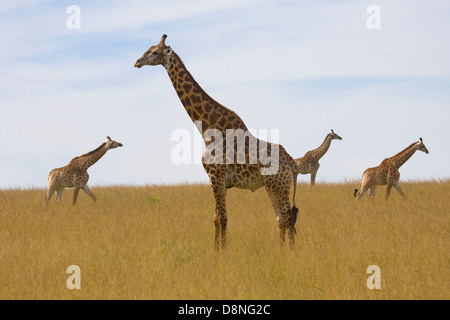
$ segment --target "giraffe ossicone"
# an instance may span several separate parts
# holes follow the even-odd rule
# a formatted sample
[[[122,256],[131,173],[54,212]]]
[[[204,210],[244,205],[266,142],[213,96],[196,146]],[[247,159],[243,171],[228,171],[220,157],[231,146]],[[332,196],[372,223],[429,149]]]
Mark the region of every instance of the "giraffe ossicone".
[[[199,130],[206,146],[202,159],[203,166],[209,177],[215,200],[215,237],[214,243],[216,248],[226,246],[227,228],[226,190],[233,187],[254,190],[265,186],[277,216],[281,242],[284,243],[286,231],[292,246],[295,241],[295,225],[297,210],[295,203],[295,195],[297,175],[297,168],[294,160],[280,144],[267,142],[256,138],[250,133],[242,120],[236,113],[217,102],[202,89],[187,69],[180,58],[165,42],[167,35],[163,35],[159,43],[149,48],[135,63],[135,67],[162,65],[166,70],[177,94],[187,113],[194,123],[201,123]],[[211,133],[220,136],[223,140],[213,148],[208,146],[217,142]],[[294,188],[293,203],[292,208],[289,200],[291,184]],[[239,139],[243,137],[242,143],[233,144],[227,139]],[[227,130],[243,133],[237,135],[227,135]],[[275,164],[274,159],[276,158],[276,170],[270,171],[271,165]],[[223,163],[218,162],[222,157]],[[251,148],[256,144],[257,148]]]
[[[51,170],[48,177],[48,184],[47,195],[44,201],[46,205],[50,200],[55,191],[57,192],[56,203],[60,202],[63,192],[65,188],[74,188],[72,204],[74,206],[77,201],[79,190],[82,189],[88,194],[95,203],[96,197],[90,190],[87,185],[89,178],[87,171],[87,169],[99,160],[108,150],[123,146],[122,143],[112,140],[108,135],[107,137],[108,141],[103,143],[97,148],[81,156],[73,158],[68,165]]]

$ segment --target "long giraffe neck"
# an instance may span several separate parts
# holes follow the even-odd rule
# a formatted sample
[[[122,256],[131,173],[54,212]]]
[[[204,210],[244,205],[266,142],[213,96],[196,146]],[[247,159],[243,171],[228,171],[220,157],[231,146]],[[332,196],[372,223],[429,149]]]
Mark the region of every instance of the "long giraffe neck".
[[[315,159],[314,160],[318,161],[320,158],[324,156],[324,155],[328,150],[331,144],[332,139],[327,135],[323,143],[318,148],[311,151],[310,152],[310,156]]]
[[[389,159],[394,162],[397,168],[401,167],[406,161],[410,159],[412,155],[416,152],[417,148],[416,143],[413,143],[402,151]]]
[[[71,163],[75,163],[79,166],[86,170],[91,166],[97,162],[100,158],[104,156],[108,149],[106,146],[106,143],[104,143],[101,145],[96,149],[90,152],[76,158],[72,159]]]
[[[176,53],[172,51],[169,61],[164,67],[165,67],[182,104],[193,122],[201,122],[201,134],[203,135],[207,129],[217,129],[223,132],[227,129],[241,129],[247,132],[247,128],[242,120],[236,113],[221,105],[212,98],[203,90],[190,73]]]

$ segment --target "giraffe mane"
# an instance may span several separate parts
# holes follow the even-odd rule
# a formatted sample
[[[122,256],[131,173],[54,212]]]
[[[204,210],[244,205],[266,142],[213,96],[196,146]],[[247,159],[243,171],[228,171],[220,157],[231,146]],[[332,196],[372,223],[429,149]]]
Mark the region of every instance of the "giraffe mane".
[[[77,159],[79,159],[93,154],[100,150],[100,149],[106,145],[106,142],[105,142],[97,148],[87,153],[77,157],[73,158],[70,162],[70,163]]]
[[[213,98],[201,87],[185,65],[184,63],[177,53],[172,49],[171,54],[177,61],[178,61],[185,71],[186,72],[186,76],[191,83],[198,89],[196,90],[200,90],[200,94],[204,96],[204,98],[215,104],[220,105],[220,107],[225,109],[229,111],[231,113],[245,125],[244,121],[241,118],[236,112],[226,107],[217,101]]]
[[[408,150],[414,145],[418,142],[415,142],[413,143],[401,151],[395,155],[389,158],[390,159],[394,158],[404,153]]]
[[[182,60],[176,52],[172,49],[170,50],[172,50],[171,54],[175,57],[175,59],[179,62],[186,72],[187,76],[189,77],[189,81],[194,82],[192,83],[198,87],[202,92],[208,96],[209,96],[198,83],[189,71]]]

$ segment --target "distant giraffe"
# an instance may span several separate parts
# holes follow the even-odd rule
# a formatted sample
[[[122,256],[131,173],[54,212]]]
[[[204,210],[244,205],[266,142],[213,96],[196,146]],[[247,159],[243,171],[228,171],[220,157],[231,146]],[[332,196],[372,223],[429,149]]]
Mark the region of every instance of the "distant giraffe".
[[[87,185],[89,178],[87,169],[99,160],[107,151],[118,147],[122,147],[122,144],[113,140],[108,136],[108,141],[104,143],[94,150],[81,156],[73,158],[68,165],[63,167],[54,169],[49,173],[48,180],[48,186],[47,195],[45,199],[45,205],[49,202],[54,192],[57,192],[56,202],[60,202],[63,192],[66,187],[74,189],[72,205],[75,206],[77,199],[79,190],[83,189],[92,199],[95,203],[96,199],[93,193],[89,189]]]
[[[379,166],[367,169],[363,174],[360,186],[354,191],[354,195],[358,200],[361,199],[365,192],[370,188],[370,199],[374,198],[377,185],[387,185],[386,196],[385,195],[386,201],[389,197],[393,185],[403,198],[406,197],[399,185],[399,180],[400,176],[399,169],[417,150],[424,152],[427,154],[429,153],[423,142],[421,137],[419,142],[415,142],[393,157],[383,160]]]
[[[324,155],[328,150],[331,144],[331,141],[335,139],[342,140],[342,138],[338,135],[331,129],[331,133],[327,134],[324,141],[321,146],[316,149],[309,151],[301,158],[294,159],[296,164],[298,173],[303,174],[311,174],[311,185],[315,185],[315,180],[317,173],[320,166],[319,161]]]
[[[135,63],[135,67],[140,68],[145,65],[163,65],[167,71],[180,100],[192,121],[196,124],[204,140],[207,147],[202,157],[203,166],[210,179],[215,199],[215,238],[214,245],[218,249],[226,246],[227,213],[226,208],[226,192],[228,188],[235,187],[254,190],[260,187],[265,186],[277,216],[281,242],[284,243],[286,230],[288,233],[291,245],[295,243],[295,224],[298,210],[295,205],[295,192],[297,173],[295,162],[282,146],[261,141],[249,133],[245,124],[236,113],[213,100],[198,84],[187,69],[181,59],[170,47],[165,44],[166,35],[163,35],[159,43],[149,48]],[[271,153],[278,151],[277,163],[278,169],[270,174],[264,174],[268,166],[260,161],[262,152]],[[207,134],[213,130],[224,139],[223,149],[216,149],[215,161],[211,162],[207,153],[209,147],[213,146],[218,141],[211,139]],[[237,148],[234,144],[235,137],[226,140],[229,131],[233,132],[244,132],[245,150]],[[251,163],[250,158],[256,155],[249,152],[250,140],[256,141],[258,146],[267,146],[259,151],[258,162]],[[291,209],[289,198],[291,184],[294,186],[294,205]],[[226,154],[226,146],[230,143],[233,147],[231,154],[227,154],[225,161],[221,161]],[[243,163],[235,160],[240,158],[244,158]]]

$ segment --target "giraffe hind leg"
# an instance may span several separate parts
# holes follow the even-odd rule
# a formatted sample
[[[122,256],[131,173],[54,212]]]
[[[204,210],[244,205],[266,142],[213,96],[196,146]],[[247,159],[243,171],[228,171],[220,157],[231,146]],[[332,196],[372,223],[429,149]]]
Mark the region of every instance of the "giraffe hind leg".
[[[54,193],[57,189],[56,183],[55,183],[53,179],[49,179],[48,186],[47,194],[44,201],[46,205],[50,201]]]
[[[64,187],[61,187],[57,189],[56,192],[57,193],[56,198],[56,202],[58,203],[60,202],[64,191]]]
[[[358,194],[362,187],[362,183],[357,187],[359,188],[354,189],[353,195],[355,198],[359,195]]]
[[[285,188],[279,189],[278,185],[276,184],[272,187],[266,183],[266,189],[268,193],[274,208],[277,215],[277,219],[279,230],[281,245],[285,244],[285,236],[287,231],[290,241],[291,247],[294,247],[295,241],[295,236],[296,232],[295,225],[296,219],[297,221],[298,208],[294,206],[291,209],[289,199],[289,184]]]
[[[45,200],[44,199],[45,204],[49,204],[48,203],[52,197],[54,193],[56,190],[57,189],[53,186],[50,186],[48,189],[47,194]]]
[[[370,194],[369,192],[370,198],[370,199],[374,199],[375,195],[375,193],[377,185],[375,184],[373,184],[370,188]]]
[[[363,184],[361,187],[359,194],[359,195],[356,196],[356,199],[359,200],[362,198],[365,193],[370,187],[368,184]]]
[[[226,248],[227,240],[227,218],[226,209],[222,206],[217,206],[217,203],[216,206],[216,212],[214,221],[215,225],[215,236],[214,245],[217,250],[221,247],[220,246],[224,249]]]

